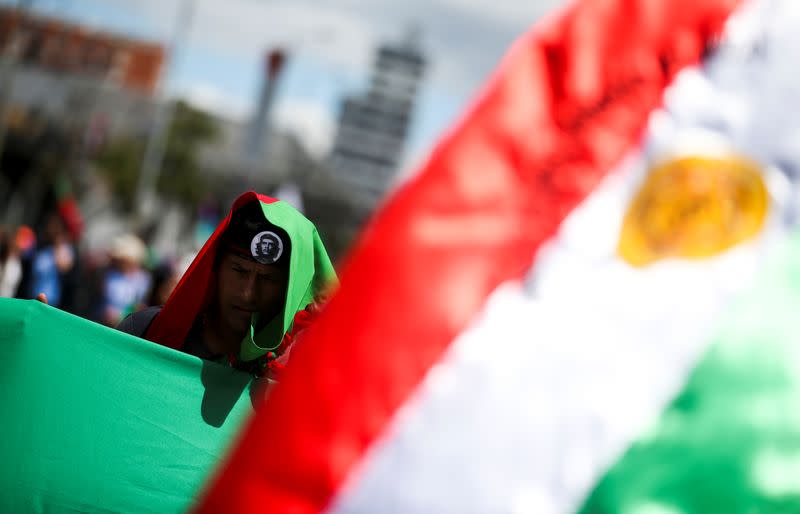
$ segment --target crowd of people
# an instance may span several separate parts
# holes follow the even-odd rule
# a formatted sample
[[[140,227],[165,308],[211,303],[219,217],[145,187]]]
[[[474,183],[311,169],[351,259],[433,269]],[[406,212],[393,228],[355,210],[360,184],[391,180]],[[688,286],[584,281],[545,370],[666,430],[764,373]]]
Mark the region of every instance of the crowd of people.
[[[111,240],[103,252],[81,253],[80,248],[80,233],[70,230],[62,215],[57,210],[45,216],[45,221],[38,229],[26,225],[16,226],[0,226],[0,297],[31,299],[43,294],[50,305],[114,328],[126,315],[151,305],[163,305],[190,261],[190,257],[159,257],[136,235],[129,233],[121,234]]]

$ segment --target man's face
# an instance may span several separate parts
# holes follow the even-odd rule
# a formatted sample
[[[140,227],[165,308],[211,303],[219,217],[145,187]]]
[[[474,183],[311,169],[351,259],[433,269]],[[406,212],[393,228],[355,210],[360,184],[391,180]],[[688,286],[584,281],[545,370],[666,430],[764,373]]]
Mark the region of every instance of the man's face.
[[[274,265],[262,264],[234,254],[226,253],[221,261],[217,280],[218,306],[221,320],[232,330],[245,334],[249,326],[252,313],[259,312],[268,321],[281,312],[284,305],[288,279],[287,271]]]

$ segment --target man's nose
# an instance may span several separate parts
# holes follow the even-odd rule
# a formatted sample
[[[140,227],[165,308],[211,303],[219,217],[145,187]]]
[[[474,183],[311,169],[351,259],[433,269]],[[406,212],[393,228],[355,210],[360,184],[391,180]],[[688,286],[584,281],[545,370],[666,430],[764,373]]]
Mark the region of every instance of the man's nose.
[[[243,284],[241,292],[243,300],[249,303],[255,301],[256,291],[256,280],[257,278],[255,274],[248,274],[245,279]]]

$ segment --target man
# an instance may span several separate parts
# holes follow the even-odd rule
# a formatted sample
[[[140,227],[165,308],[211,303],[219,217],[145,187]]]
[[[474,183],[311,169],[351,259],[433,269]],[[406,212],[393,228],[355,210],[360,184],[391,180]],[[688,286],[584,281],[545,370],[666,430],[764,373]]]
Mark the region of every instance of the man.
[[[119,324],[121,330],[202,358],[227,364],[260,377],[273,378],[296,333],[306,325],[310,315],[336,280],[334,270],[314,225],[289,204],[248,191],[236,200],[227,218],[223,220],[198,254],[163,307],[152,307],[129,316]]]

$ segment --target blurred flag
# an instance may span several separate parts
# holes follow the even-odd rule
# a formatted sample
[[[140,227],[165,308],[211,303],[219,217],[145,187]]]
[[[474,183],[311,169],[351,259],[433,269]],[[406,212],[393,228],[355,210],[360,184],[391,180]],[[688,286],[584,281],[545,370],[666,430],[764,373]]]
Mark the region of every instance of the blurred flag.
[[[54,188],[56,203],[56,209],[64,222],[69,234],[73,241],[79,241],[84,228],[84,221],[77,202],[74,195],[69,181],[66,175],[62,174],[57,177]]]
[[[800,345],[800,239],[792,234],[796,219],[800,77],[792,68],[800,50],[800,4],[791,0],[585,0],[539,26],[515,44],[471,110],[441,142],[418,175],[392,198],[369,226],[345,266],[340,290],[294,354],[286,379],[248,425],[234,452],[200,499],[199,512],[562,513],[794,512],[800,509],[800,370],[797,364]]]
[[[182,512],[187,509],[245,419],[252,411],[249,390],[250,375],[153,344],[31,300],[0,299],[0,399],[4,422],[0,426],[0,454],[4,459],[0,471],[0,513],[48,512],[53,513],[96,512]]]

